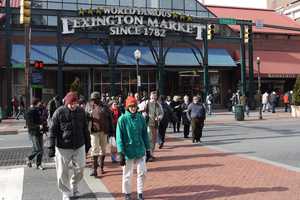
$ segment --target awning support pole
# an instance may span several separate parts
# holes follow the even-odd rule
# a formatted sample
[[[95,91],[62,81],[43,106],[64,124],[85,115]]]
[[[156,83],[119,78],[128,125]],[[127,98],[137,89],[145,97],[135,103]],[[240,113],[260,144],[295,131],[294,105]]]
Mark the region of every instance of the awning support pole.
[[[241,58],[240,56],[241,73],[241,86],[240,84],[241,95],[245,95],[246,93],[246,67],[245,54],[246,54],[245,50],[245,46],[244,37],[245,29],[244,25],[241,25],[240,32],[240,36],[241,40],[240,45],[240,52]]]
[[[209,90],[209,80],[208,63],[208,47],[207,30],[207,24],[205,29],[202,34],[203,36],[203,68],[204,74],[203,78],[204,92],[204,96],[202,96],[203,99],[201,100],[205,101],[207,94],[208,96]]]
[[[62,53],[62,44],[63,40],[62,35],[62,30],[61,17],[62,16],[58,15],[57,20],[57,50],[58,62],[57,79],[57,93],[61,99],[62,98],[64,97],[63,92],[63,73],[64,59]]]
[[[248,51],[249,69],[249,83],[248,88],[250,108],[254,108],[255,105],[254,98],[255,93],[254,88],[254,76],[253,59],[253,34],[251,34],[252,32],[252,26],[249,26],[249,33],[250,31],[249,38]]]

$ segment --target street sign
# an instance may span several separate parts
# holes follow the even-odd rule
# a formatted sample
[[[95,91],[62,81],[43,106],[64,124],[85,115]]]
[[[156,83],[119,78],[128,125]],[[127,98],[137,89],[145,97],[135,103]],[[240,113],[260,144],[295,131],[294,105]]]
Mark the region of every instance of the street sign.
[[[236,23],[236,19],[228,18],[220,18],[219,20],[219,24],[231,25],[235,25]]]
[[[261,29],[265,27],[264,26],[263,20],[256,20],[255,23],[255,25],[257,29]]]

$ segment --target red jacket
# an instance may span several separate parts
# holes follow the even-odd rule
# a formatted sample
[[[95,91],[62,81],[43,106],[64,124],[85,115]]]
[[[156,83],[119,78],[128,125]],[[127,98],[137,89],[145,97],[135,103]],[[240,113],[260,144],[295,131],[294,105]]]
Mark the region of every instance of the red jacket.
[[[115,109],[111,108],[112,114],[113,112],[113,117],[112,122],[113,120],[113,125],[116,127],[118,120],[118,119],[120,116],[120,112],[118,108],[113,108]]]

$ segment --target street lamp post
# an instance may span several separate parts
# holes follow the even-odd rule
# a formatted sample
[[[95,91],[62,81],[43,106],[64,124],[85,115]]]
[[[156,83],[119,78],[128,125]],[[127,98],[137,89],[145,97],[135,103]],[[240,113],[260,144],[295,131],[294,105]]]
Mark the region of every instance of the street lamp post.
[[[141,82],[141,78],[139,74],[139,62],[141,58],[141,51],[138,49],[136,49],[134,53],[134,55],[136,62],[136,67],[137,83],[137,93],[140,93]]]
[[[256,62],[257,60],[258,74],[258,88],[259,104],[259,118],[261,121],[262,117],[262,104],[261,99],[262,101],[261,92],[261,84],[260,69],[260,57],[257,57],[257,58]]]

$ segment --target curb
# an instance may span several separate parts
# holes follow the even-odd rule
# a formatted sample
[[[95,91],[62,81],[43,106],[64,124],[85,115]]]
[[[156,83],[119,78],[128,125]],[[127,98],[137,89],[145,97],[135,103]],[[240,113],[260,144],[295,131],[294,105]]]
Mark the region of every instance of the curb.
[[[89,168],[85,168],[84,171],[84,179],[86,183],[90,189],[95,195],[96,196],[96,200],[115,200],[115,199],[103,183],[100,178],[91,177],[89,174]]]

